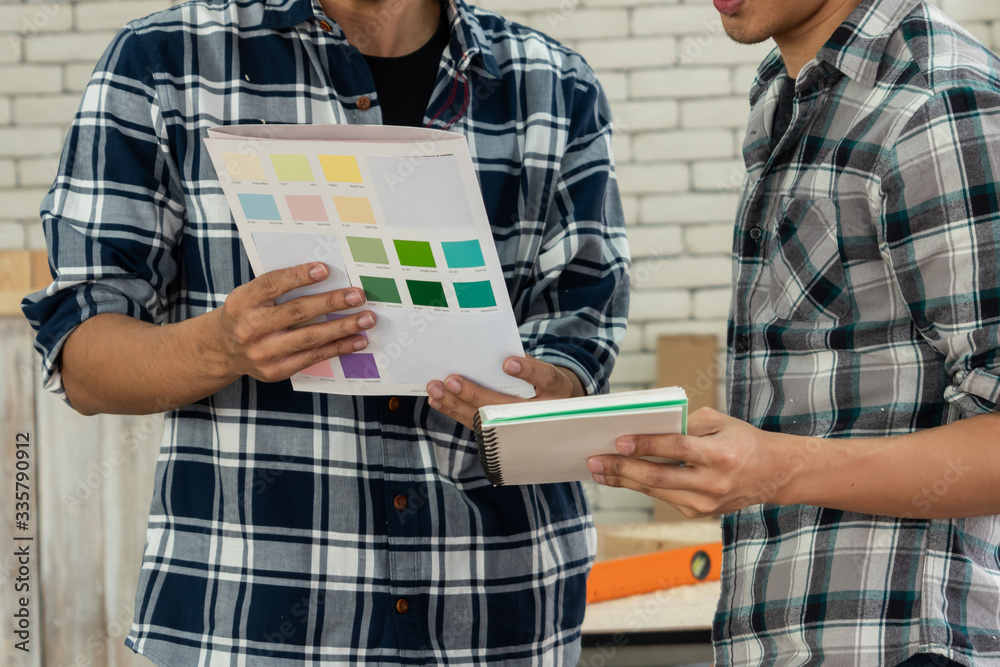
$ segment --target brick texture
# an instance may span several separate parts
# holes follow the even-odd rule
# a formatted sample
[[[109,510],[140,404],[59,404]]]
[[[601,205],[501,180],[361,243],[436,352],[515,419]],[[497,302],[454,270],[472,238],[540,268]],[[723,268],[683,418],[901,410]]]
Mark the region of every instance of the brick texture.
[[[580,52],[595,68],[609,96],[616,121],[615,157],[622,183],[623,202],[636,260],[633,272],[634,300],[629,330],[612,383],[615,390],[644,388],[652,384],[656,339],[660,334],[716,334],[723,347],[728,301],[730,230],[743,170],[739,152],[748,106],[746,96],[757,65],[772,45],[740,46],[727,40],[710,0],[479,0],[482,5],[545,32]],[[126,21],[170,5],[170,0],[60,0],[53,2],[0,0],[0,202],[0,249],[40,247],[45,243],[37,217],[38,203],[50,183],[65,133],[95,62],[113,35]],[[1000,3],[996,0],[934,0],[941,7],[995,49],[1000,47]],[[590,489],[599,520],[633,520],[648,514],[648,504],[633,494],[617,495],[602,508],[602,499],[613,497]]]

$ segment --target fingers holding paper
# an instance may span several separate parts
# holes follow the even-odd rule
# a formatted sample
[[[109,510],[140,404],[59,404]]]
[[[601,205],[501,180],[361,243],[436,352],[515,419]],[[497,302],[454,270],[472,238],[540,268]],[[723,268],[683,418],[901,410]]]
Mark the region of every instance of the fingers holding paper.
[[[238,375],[248,375],[262,381],[273,382],[283,380],[308,367],[331,358],[365,349],[369,341],[361,333],[375,326],[375,314],[365,311],[330,321],[312,323],[316,318],[362,305],[365,301],[364,292],[354,287],[300,297],[278,304],[275,300],[295,289],[319,283],[328,278],[329,270],[324,264],[307,264],[264,274],[233,291],[216,315],[223,354],[232,370]]]
[[[523,358],[510,357],[504,361],[503,368],[505,373],[529,383],[535,388],[535,398],[527,399],[491,390],[458,375],[451,375],[443,381],[434,380],[427,385],[430,406],[471,429],[478,409],[485,405],[494,405],[533,400],[543,400],[581,396],[585,394],[582,382],[573,371],[527,356]]]
[[[587,463],[596,483],[614,487],[628,488],[672,504],[690,519],[735,511],[754,504],[775,501],[765,492],[772,487],[768,483],[776,474],[776,468],[770,463],[782,437],[759,430],[746,423],[706,408],[693,413],[688,420],[688,434],[626,436],[619,438],[616,444],[618,455],[594,456]],[[659,457],[683,462],[684,466],[645,460],[641,457]]]

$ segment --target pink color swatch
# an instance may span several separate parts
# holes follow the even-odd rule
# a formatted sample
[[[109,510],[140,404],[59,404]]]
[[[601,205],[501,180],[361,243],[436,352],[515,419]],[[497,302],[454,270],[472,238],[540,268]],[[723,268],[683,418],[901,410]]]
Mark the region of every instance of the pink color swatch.
[[[309,376],[318,377],[335,378],[334,370],[330,361],[323,361],[301,371],[302,375]]]
[[[324,222],[329,220],[323,202],[322,197],[310,195],[286,195],[285,198],[293,220],[298,221]]]

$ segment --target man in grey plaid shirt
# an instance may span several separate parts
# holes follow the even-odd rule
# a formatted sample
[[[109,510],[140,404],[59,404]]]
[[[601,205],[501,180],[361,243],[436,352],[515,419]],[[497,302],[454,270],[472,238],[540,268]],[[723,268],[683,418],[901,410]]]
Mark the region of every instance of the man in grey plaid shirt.
[[[1000,415],[1000,89],[1000,60],[940,11],[921,0],[714,0],[729,36],[746,44],[773,38],[780,48],[763,62],[751,94],[752,110],[744,150],[748,170],[735,230],[728,380],[730,417],[706,410],[691,416],[688,436],[621,437],[618,456],[596,457],[589,464],[598,483],[632,488],[668,501],[692,517],[725,512],[723,586],[714,632],[718,664],[984,665],[1000,663]],[[685,467],[659,465],[637,459],[648,454],[683,460]]]

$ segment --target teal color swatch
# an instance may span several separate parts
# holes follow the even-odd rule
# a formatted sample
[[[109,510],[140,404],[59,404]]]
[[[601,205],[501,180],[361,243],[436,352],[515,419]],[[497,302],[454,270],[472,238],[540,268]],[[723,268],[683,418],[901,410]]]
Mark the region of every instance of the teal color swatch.
[[[473,268],[483,267],[485,263],[484,257],[478,240],[468,240],[470,241],[442,242],[443,249],[447,265],[450,269]]]
[[[456,282],[454,285],[460,308],[487,308],[496,306],[496,302],[491,283],[488,281],[481,281],[477,282]]]

